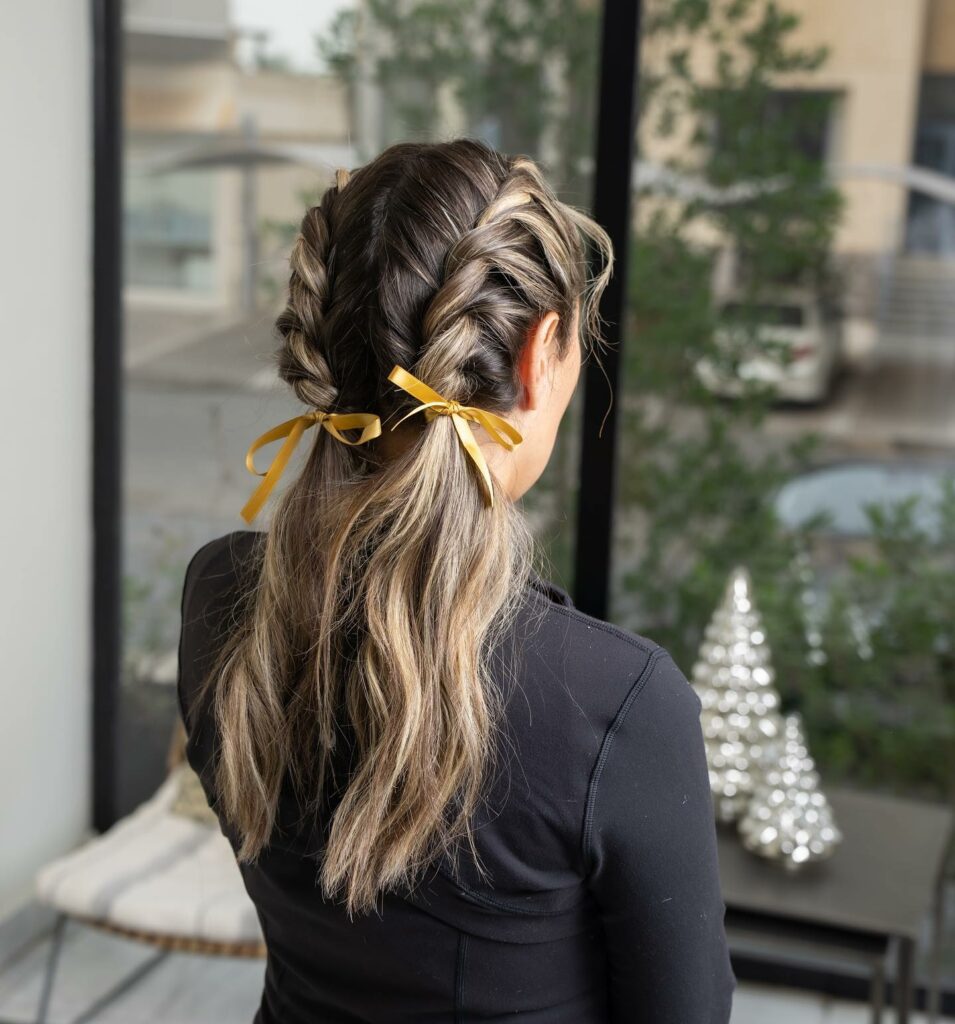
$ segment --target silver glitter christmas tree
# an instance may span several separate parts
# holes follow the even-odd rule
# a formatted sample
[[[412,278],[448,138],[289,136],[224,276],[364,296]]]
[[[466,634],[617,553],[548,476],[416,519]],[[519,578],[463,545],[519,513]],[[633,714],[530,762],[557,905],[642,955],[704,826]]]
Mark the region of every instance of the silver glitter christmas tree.
[[[707,628],[692,675],[692,683],[702,702],[701,721],[706,747],[711,787],[717,820],[724,822],[737,821],[745,811],[762,775],[761,763],[766,753],[766,745],[782,734],[782,719],[779,712],[779,696],[773,685],[775,676],[771,663],[771,655],[759,614],[753,602],[751,581],[747,570],[739,566],[731,574],[722,600]]]
[[[782,862],[787,869],[796,870],[807,863],[829,857],[842,837],[833,819],[829,803],[819,788],[819,777],[808,751],[799,713],[786,715],[782,736],[767,749],[762,777],[738,826],[744,847],[759,855]]]

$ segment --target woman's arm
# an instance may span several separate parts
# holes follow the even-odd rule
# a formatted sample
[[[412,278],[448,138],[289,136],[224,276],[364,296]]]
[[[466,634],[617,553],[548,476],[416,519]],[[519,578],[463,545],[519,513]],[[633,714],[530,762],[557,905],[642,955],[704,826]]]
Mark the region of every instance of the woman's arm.
[[[661,648],[653,655],[618,712],[605,737],[591,783],[584,828],[584,849],[589,855],[589,882],[603,923],[608,957],[611,1021],[653,1024],[727,1024],[735,983],[724,932],[724,905],[720,890],[714,815],[699,715],[701,701],[669,654]]]

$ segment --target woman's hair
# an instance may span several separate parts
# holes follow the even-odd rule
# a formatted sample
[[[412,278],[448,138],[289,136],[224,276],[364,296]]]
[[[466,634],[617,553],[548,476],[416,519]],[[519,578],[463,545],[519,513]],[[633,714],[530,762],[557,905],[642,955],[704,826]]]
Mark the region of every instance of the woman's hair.
[[[495,758],[493,735],[502,702],[488,670],[489,655],[512,623],[533,566],[533,541],[522,512],[495,484],[495,501],[488,507],[450,417],[438,416],[417,428],[411,443],[389,459],[380,458],[380,439],[363,446],[344,446],[319,429],[303,470],[277,501],[245,613],[235,623],[205,683],[213,691],[218,747],[215,782],[219,810],[238,832],[240,861],[253,862],[276,828],[283,781],[288,775],[308,813],[321,821],[328,778],[335,783],[340,801],[322,823],[327,835],[319,878],[326,898],[344,894],[349,915],[374,908],[379,892],[413,883],[419,871],[464,835],[477,861],[470,821]],[[536,164],[526,156],[507,157],[476,140],[462,138],[444,143],[396,143],[353,174],[341,169],[317,205],[306,211],[292,252],[288,304],[276,323],[283,342],[276,354],[279,374],[303,404],[327,411],[379,413],[384,431],[415,402],[386,379],[398,363],[447,398],[506,414],[520,396],[518,357],[530,328],[550,309],[560,314],[555,343],[562,358],[571,343],[593,351],[601,341],[598,299],[611,273],[614,253],[607,233],[584,213],[558,200]],[[590,273],[585,243],[588,237],[602,256],[600,270]]]

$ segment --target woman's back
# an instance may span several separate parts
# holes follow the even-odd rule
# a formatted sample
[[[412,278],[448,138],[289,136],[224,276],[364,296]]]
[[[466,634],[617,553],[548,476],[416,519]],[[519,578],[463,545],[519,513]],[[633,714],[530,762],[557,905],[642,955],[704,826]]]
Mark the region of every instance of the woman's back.
[[[275,834],[254,863],[240,863],[247,889],[259,913],[268,949],[266,984],[257,1024],[415,1021],[638,1022],[657,1024],[726,1024],[735,983],[725,942],[712,807],[696,694],[664,648],[576,611],[565,592],[534,575],[509,632],[492,653],[493,676],[504,699],[495,770],[474,823],[474,839],[485,878],[462,843],[456,876],[449,858],[442,855],[413,888],[383,895],[375,912],[350,918],[340,902],[324,899],[317,879],[335,797],[327,794],[317,819],[305,813],[288,782],[282,788]],[[255,572],[266,534],[251,530],[231,532],[202,546],[190,562],[184,586],[179,689],[183,717],[191,723],[187,754],[215,808],[214,763],[218,747],[211,704],[196,705],[197,690],[231,624],[236,600]],[[238,852],[240,838],[220,813],[220,825]],[[337,748],[338,768],[347,776],[347,743]]]

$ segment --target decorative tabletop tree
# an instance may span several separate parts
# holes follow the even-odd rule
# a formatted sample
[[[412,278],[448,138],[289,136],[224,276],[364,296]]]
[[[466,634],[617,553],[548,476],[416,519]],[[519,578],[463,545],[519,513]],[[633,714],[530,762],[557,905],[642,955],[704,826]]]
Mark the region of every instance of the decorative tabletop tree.
[[[801,717],[797,712],[785,716],[783,734],[766,754],[775,760],[775,764],[765,763],[765,770],[745,813],[739,822],[739,831],[745,848],[762,856],[782,862],[788,870],[795,870],[807,863],[828,857],[843,837],[834,822],[828,801],[819,788],[819,776],[809,755],[803,734]]]
[[[773,685],[774,677],[770,652],[759,614],[753,602],[751,580],[745,568],[737,567],[731,574],[723,598],[706,630],[705,638],[692,674],[693,685],[702,702],[701,719],[705,740],[716,817],[723,822],[735,822],[744,813],[760,779],[762,760],[766,754],[766,744],[782,734],[782,719],[779,712],[779,696]]]

